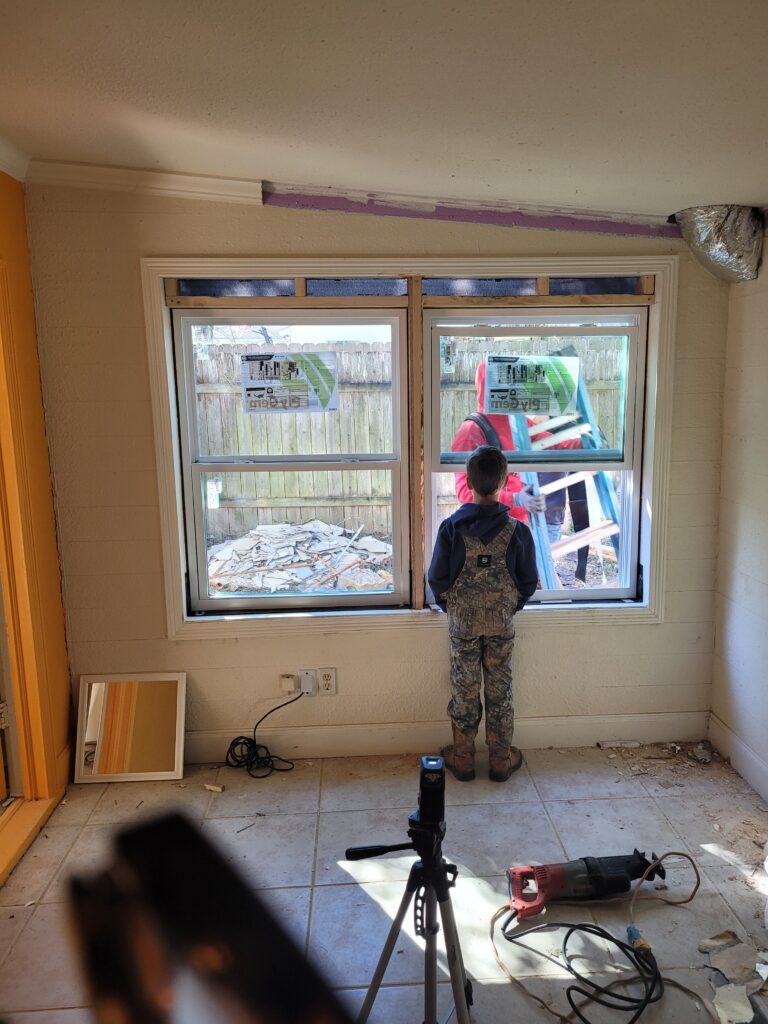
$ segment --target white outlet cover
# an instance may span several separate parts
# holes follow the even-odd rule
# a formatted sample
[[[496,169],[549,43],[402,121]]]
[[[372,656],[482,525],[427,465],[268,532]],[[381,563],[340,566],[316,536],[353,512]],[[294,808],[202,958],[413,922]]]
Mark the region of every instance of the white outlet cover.
[[[325,667],[317,669],[318,691],[319,694],[329,695],[336,694],[337,690],[337,684],[336,669],[332,667]]]

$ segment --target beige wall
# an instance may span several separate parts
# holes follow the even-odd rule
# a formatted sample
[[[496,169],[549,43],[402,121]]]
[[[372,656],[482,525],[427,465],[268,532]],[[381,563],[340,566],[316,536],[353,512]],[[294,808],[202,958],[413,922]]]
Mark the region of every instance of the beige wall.
[[[572,744],[609,736],[670,738],[703,735],[710,706],[719,479],[721,387],[726,327],[727,286],[713,279],[676,243],[365,216],[312,213],[33,185],[29,193],[29,217],[39,319],[42,371],[54,472],[72,673],[183,671],[188,672],[188,730],[192,757],[220,756],[225,739],[244,730],[279,697],[277,673],[307,666],[337,666],[339,696],[301,701],[272,718],[278,751],[307,753],[429,749],[446,732],[447,640],[443,629],[410,627],[334,632],[284,638],[171,641],[165,638],[159,519],[139,264],[141,256],[198,255],[613,255],[681,252],[669,537],[669,563],[666,620],[661,624],[563,628],[554,636],[521,617],[516,657],[518,738],[527,745]]]
[[[768,799],[768,424],[765,401],[768,390],[768,283],[764,269],[759,280],[731,287],[724,392],[721,518],[716,610],[717,636],[714,661],[712,736],[754,786]]]

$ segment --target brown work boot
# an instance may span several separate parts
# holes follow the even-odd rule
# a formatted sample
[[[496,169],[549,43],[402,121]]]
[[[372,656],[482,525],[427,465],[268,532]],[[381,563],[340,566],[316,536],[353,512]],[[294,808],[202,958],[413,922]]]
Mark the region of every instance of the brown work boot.
[[[489,747],[489,778],[496,782],[505,782],[516,771],[520,768],[523,762],[523,758],[519,749],[513,746],[500,746],[494,745]]]
[[[452,722],[453,744],[446,747],[441,750],[446,766],[458,781],[467,782],[475,779],[475,770],[474,766],[475,748],[474,738],[461,733],[456,724]]]

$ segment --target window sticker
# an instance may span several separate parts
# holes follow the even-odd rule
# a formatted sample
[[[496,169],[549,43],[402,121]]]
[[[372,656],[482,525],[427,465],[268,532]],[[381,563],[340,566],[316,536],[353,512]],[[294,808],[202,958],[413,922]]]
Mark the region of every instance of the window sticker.
[[[483,412],[487,414],[558,416],[576,411],[576,399],[579,375],[579,357],[488,355]]]
[[[441,376],[451,376],[455,374],[455,357],[454,346],[451,338],[445,337],[440,337],[440,364]]]
[[[314,353],[303,352],[299,353],[260,353],[241,356],[241,381],[245,414],[304,412],[325,412],[338,410],[339,405],[337,363],[337,354],[333,352]]]
[[[223,483],[221,478],[207,478],[206,485],[206,503],[207,509],[212,510],[220,508],[220,495],[223,489]]]

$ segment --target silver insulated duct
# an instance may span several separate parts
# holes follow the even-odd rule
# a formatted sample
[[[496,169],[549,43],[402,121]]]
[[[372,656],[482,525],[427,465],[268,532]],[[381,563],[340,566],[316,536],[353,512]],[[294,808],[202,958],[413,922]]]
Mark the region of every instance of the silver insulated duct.
[[[688,208],[675,214],[674,219],[679,226],[683,237],[699,261],[717,277],[732,282],[756,279],[762,251],[763,225],[760,211],[752,207],[732,205],[715,205]]]

